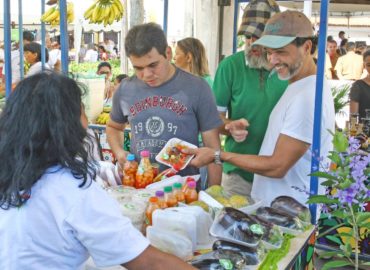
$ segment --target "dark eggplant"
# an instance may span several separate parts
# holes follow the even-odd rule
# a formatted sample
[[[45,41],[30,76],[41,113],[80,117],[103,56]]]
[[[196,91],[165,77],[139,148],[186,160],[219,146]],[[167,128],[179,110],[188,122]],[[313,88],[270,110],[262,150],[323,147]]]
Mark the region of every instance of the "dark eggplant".
[[[221,259],[225,258],[229,258],[238,269],[245,265],[256,265],[259,263],[259,259],[257,249],[252,248],[244,246],[227,241],[222,240],[218,240],[213,243],[212,249],[217,252],[219,258]]]
[[[263,234],[263,229],[257,221],[246,214],[236,209],[229,207],[225,207],[220,214],[219,219],[219,223],[224,229],[228,231],[228,234],[233,238],[237,240],[245,242],[253,245],[257,244],[261,238]]]
[[[224,270],[224,268],[220,263],[218,259],[206,259],[202,260],[199,260],[191,262],[191,265],[196,268],[200,270]]]
[[[287,213],[292,216],[297,217],[303,221],[306,222],[310,222],[311,218],[310,212],[308,208],[293,198],[288,196],[281,196],[274,199],[271,204],[271,207],[275,209],[281,210]]]
[[[285,227],[291,229],[297,230],[302,228],[302,226],[298,220],[292,216],[283,211],[269,207],[261,207],[257,209],[256,214],[258,217],[260,219],[271,222],[282,227]]]

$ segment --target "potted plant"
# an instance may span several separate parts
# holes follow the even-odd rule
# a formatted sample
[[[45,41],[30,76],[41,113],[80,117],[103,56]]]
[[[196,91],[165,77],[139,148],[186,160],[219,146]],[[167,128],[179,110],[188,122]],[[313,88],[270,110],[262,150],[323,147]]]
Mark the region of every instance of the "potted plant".
[[[334,149],[330,153],[328,157],[331,161],[331,165],[323,166],[321,165],[319,170],[312,174],[326,181],[320,183],[328,189],[325,195],[311,195],[308,202],[321,204],[322,208],[322,212],[330,218],[334,218],[342,222],[318,235],[318,239],[335,231],[334,235],[331,234],[329,239],[333,240],[338,239],[338,241],[333,241],[339,244],[339,250],[335,251],[324,252],[321,256],[334,258],[323,266],[322,270],[345,266],[352,266],[357,270],[361,265],[370,266],[369,262],[362,264],[359,260],[359,255],[361,251],[359,244],[362,238],[366,242],[368,241],[370,232],[370,212],[368,212],[370,199],[370,184],[369,180],[370,170],[369,166],[370,160],[370,154],[362,151],[359,143],[354,137],[347,138],[345,134],[341,132],[336,132],[333,136],[333,143]],[[341,227],[346,230],[337,230]]]

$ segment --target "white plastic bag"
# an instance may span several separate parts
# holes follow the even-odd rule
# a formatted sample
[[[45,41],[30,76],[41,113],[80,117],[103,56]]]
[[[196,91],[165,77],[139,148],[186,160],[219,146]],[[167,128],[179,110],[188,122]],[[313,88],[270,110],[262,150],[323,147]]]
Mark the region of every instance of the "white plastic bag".
[[[172,254],[186,261],[191,259],[193,255],[192,250],[192,243],[190,239],[180,231],[169,231],[165,229],[159,227],[149,226],[147,228],[146,235],[152,245],[157,248],[164,252]],[[153,213],[158,212],[157,210]]]

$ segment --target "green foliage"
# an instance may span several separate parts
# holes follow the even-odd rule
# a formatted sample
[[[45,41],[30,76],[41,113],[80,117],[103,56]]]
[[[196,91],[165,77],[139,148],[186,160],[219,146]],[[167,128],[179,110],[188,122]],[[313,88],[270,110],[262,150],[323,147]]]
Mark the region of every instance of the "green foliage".
[[[96,73],[97,69],[98,66],[100,62],[94,62],[96,63],[89,62],[77,63],[73,61],[69,65],[69,71],[74,74],[81,73]],[[123,73],[121,70],[120,66],[120,62],[119,58],[114,60],[107,61],[111,64],[112,68],[112,74],[113,79],[118,75]]]
[[[348,84],[344,84],[346,85],[338,86],[331,88],[332,94],[333,95],[335,112],[336,114],[343,110],[344,107],[349,103],[348,96],[350,89],[350,85]]]

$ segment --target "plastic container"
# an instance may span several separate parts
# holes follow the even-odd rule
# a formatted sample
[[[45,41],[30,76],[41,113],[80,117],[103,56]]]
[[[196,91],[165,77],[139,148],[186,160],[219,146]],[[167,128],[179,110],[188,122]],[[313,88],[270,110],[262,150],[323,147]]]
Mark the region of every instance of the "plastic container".
[[[180,258],[185,261],[190,260],[193,256],[192,247],[192,243],[188,236],[185,234],[173,231],[169,231],[165,229],[159,227],[153,226],[149,226],[146,230],[146,235],[151,244],[152,245],[162,251],[167,253],[172,254]]]
[[[135,188],[126,186],[117,186],[113,187],[110,187],[106,189],[107,193],[112,197],[118,201],[119,203],[124,202],[131,202],[133,197],[137,194],[137,190]]]
[[[198,194],[196,190],[196,183],[194,181],[187,183],[187,185],[188,187],[185,193],[185,198],[186,204],[190,204],[190,203],[198,200]]]
[[[164,209],[168,207],[168,206],[165,200],[164,193],[163,191],[156,191],[155,195],[158,199],[158,203],[161,209]]]
[[[197,146],[177,138],[173,138],[168,141],[164,147],[157,155],[155,159],[160,163],[164,164],[177,170],[181,170],[185,168],[193,157],[195,156],[193,155],[187,155],[183,153],[182,152],[183,149],[192,148],[197,148]]]
[[[175,183],[173,186],[173,192],[176,198],[179,203],[185,203],[185,196],[183,192],[182,191],[182,184],[180,183]]]
[[[256,220],[250,217],[246,214],[236,209],[229,207],[225,207],[217,216],[214,221],[210,229],[210,234],[215,237],[219,239],[228,241],[242,245],[250,247],[257,247],[264,233],[263,228]]]
[[[123,169],[123,173],[122,184],[125,186],[129,186],[134,187],[135,185],[136,173],[138,168],[138,164],[135,160],[135,155],[133,154],[128,154],[127,156],[127,160],[124,164]]]
[[[153,181],[154,176],[152,167],[149,159],[150,153],[150,152],[146,150],[142,150],[140,154],[141,158],[136,175],[135,187],[139,189],[140,188],[144,188],[148,185],[152,183]]]
[[[88,119],[89,123],[94,123],[96,119],[100,114],[103,110],[104,105],[105,75],[97,75],[94,73],[89,74],[78,74],[76,80],[81,83],[87,86],[87,93],[83,97],[82,102],[84,103],[86,115]]]
[[[195,216],[187,213],[183,213],[171,211],[171,207],[163,210],[157,210],[152,214],[153,227],[160,228],[167,231],[176,231],[180,232],[184,234],[191,239],[192,245],[192,250],[194,251],[196,250],[197,236],[197,228],[196,224],[197,224]]]
[[[145,224],[149,226],[150,225],[152,225],[152,215],[155,210],[160,209],[159,203],[158,202],[158,198],[156,197],[150,197],[149,200],[149,204],[147,208],[146,207],[145,216]]]
[[[139,201],[137,202],[142,202],[146,204],[148,204],[149,198],[153,196],[155,196],[155,192],[151,190],[141,189],[142,190],[137,190],[135,194],[132,197],[132,201],[134,202]]]
[[[145,216],[146,204],[142,202],[126,202],[124,203],[120,203],[120,208],[122,212],[122,214],[130,219],[134,227],[138,229],[140,231],[142,231],[142,227],[144,223]]]
[[[197,206],[190,206],[186,207],[182,207],[170,208],[165,211],[171,211],[182,214],[188,214],[194,217],[195,217],[196,222],[197,242],[197,246],[201,246],[208,245],[212,242],[212,238],[213,239],[209,233],[209,230],[211,226],[213,221],[210,214],[206,213],[201,207]]]
[[[164,195],[165,201],[168,207],[174,207],[178,205],[178,202],[176,197],[171,186],[168,186],[164,188]]]

